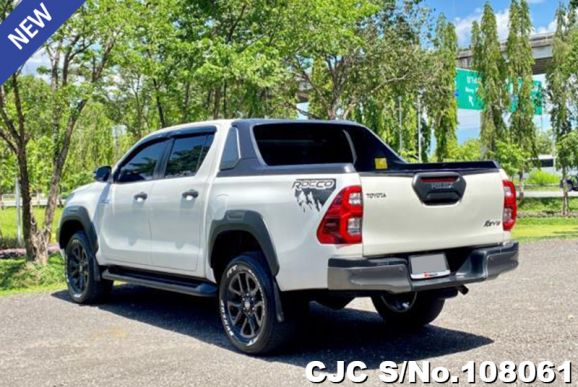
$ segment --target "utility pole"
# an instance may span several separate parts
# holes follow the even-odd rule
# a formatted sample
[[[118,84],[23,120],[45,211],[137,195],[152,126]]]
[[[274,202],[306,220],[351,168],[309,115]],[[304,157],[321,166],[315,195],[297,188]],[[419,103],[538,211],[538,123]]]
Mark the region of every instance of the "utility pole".
[[[23,246],[22,239],[22,233],[21,210],[21,198],[19,181],[18,177],[16,177],[15,186],[15,196],[16,212],[17,234],[17,242],[19,246]]]
[[[401,155],[401,153],[403,149],[403,139],[402,112],[402,97],[398,95],[398,105],[399,125],[399,138],[398,143],[399,141],[398,151]]]

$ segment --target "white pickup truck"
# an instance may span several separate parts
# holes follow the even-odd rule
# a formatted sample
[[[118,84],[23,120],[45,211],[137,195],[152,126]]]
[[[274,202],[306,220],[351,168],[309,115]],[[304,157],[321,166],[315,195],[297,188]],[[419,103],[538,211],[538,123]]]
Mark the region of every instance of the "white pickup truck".
[[[66,203],[59,229],[59,242],[66,265],[66,275],[71,298],[78,303],[100,302],[117,281],[199,296],[218,296],[219,312],[227,335],[236,349],[253,354],[270,352],[290,340],[311,300],[335,308],[345,307],[354,297],[371,297],[378,312],[390,326],[418,327],[434,320],[440,313],[446,299],[467,292],[466,284],[492,279],[518,265],[518,244],[510,239],[516,216],[515,188],[495,162],[420,164],[406,163],[368,129],[354,122],[245,119],[193,123],[156,131],[141,140],[113,167],[100,167],[95,173],[95,182],[75,190]]]

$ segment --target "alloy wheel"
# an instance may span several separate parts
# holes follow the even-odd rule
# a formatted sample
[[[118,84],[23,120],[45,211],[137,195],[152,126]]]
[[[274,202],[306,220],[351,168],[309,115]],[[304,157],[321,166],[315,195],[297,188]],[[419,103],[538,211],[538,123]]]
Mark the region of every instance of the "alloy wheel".
[[[248,341],[257,337],[261,331],[264,321],[266,311],[263,291],[254,274],[247,270],[241,270],[235,274],[230,280],[227,287],[225,297],[225,308],[226,316],[235,335],[242,340]]]
[[[69,249],[67,256],[67,276],[68,282],[72,290],[76,294],[82,294],[87,288],[89,276],[89,261],[87,253],[83,246],[77,241],[73,241],[73,242]]]

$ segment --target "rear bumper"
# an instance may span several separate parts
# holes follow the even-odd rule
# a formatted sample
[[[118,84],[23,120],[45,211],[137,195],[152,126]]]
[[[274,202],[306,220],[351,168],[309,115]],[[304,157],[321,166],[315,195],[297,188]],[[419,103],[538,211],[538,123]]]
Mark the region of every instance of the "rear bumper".
[[[460,266],[449,275],[444,277],[419,280],[411,280],[407,258],[387,257],[388,258],[353,260],[332,258],[329,262],[328,279],[328,290],[365,291],[383,291],[393,293],[403,293],[418,291],[449,288],[496,278],[500,274],[515,269],[518,265],[518,242],[510,242],[502,245],[475,249],[468,252],[466,256],[460,259]]]

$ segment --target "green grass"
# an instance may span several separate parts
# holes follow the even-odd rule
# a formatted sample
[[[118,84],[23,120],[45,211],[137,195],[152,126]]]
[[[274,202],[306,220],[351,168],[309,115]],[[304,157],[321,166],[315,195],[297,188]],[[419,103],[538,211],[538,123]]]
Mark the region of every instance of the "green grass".
[[[574,217],[567,218],[555,217],[549,218],[522,218],[518,219],[513,232],[513,237],[520,241],[524,241],[548,239],[578,239],[578,218]]]
[[[15,247],[17,234],[16,213],[16,207],[8,207],[3,210],[0,210],[0,248],[11,248]],[[57,208],[55,214],[52,232],[52,240],[54,241],[56,237],[57,226],[62,212],[62,208]],[[38,225],[43,224],[44,218],[44,207],[34,207],[33,210]]]
[[[28,262],[23,258],[0,260],[0,296],[25,292],[31,292],[46,291],[62,289],[66,287],[64,272],[64,264],[60,255],[54,255],[49,258],[49,264],[45,266]]]
[[[526,213],[539,212],[560,212],[562,205],[562,198],[525,198],[518,206],[518,210]],[[570,211],[578,211],[578,198],[569,198],[569,205]]]

